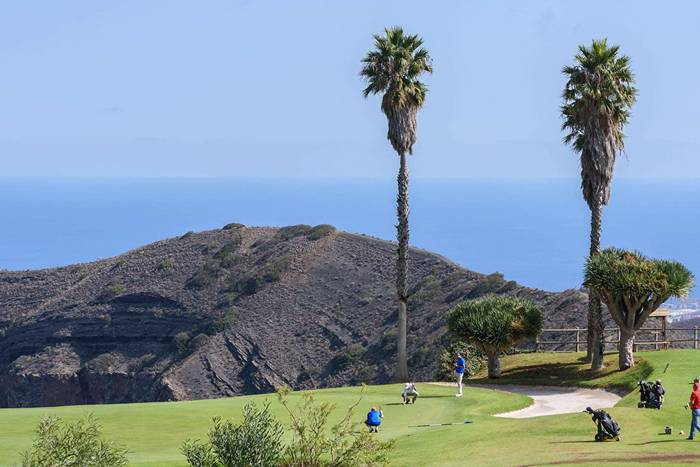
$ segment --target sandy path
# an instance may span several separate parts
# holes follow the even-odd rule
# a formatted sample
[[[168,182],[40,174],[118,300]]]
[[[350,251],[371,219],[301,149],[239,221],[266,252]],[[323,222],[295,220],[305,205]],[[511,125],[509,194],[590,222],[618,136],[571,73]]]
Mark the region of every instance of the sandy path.
[[[505,418],[526,418],[571,413],[583,412],[587,406],[596,409],[613,407],[621,398],[616,394],[600,389],[588,389],[572,387],[539,386],[501,385],[465,385],[465,388],[472,387],[478,387],[483,389],[507,391],[529,396],[534,402],[528,407],[515,411],[494,415]],[[454,386],[454,383],[430,383],[434,384]]]

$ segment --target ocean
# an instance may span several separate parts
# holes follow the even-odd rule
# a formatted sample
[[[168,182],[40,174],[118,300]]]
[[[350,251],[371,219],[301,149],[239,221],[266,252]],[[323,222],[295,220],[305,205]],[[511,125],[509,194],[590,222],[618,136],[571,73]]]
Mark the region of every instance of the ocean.
[[[0,232],[0,269],[15,270],[51,267],[109,257],[153,241],[194,231],[218,228],[232,221],[252,226],[280,226],[294,224],[332,224],[340,229],[393,240],[395,231],[395,184],[394,180],[236,179],[5,179],[0,182],[0,210],[3,220]],[[485,273],[499,272],[527,286],[555,291],[580,287],[584,260],[588,251],[589,211],[581,196],[578,179],[438,180],[412,179],[410,189],[410,244],[436,252],[470,269]],[[700,183],[692,180],[657,180],[615,179],[611,201],[604,211],[603,245],[635,249],[653,257],[676,259],[700,275],[700,251],[698,247]]]

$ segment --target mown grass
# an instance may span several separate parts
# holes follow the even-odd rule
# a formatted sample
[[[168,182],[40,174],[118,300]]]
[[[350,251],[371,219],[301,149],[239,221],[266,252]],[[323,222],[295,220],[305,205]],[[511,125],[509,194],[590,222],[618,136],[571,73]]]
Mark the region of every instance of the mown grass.
[[[596,372],[590,370],[590,365],[584,362],[585,353],[544,353],[528,353],[506,356],[501,359],[502,378],[495,380],[488,380],[485,368],[468,381],[476,383],[507,384],[577,386],[592,388],[601,388],[624,394],[636,389],[638,380],[648,379],[653,370],[648,360],[637,358],[635,368],[621,373],[617,368],[617,353],[607,353],[604,359],[605,367],[604,371]]]
[[[700,442],[685,441],[685,436],[660,434],[666,424],[687,432],[690,416],[683,407],[690,391],[690,379],[700,372],[700,352],[689,350],[640,353],[641,363],[637,369],[628,372],[606,371],[591,380],[578,355],[549,353],[514,355],[503,360],[504,382],[515,383],[578,385],[602,387],[629,388],[638,376],[646,374],[647,379],[661,378],[668,389],[666,406],[660,411],[636,408],[637,392],[630,393],[610,412],[621,423],[623,440],[618,443],[593,443],[594,425],[585,413],[517,420],[495,418],[493,414],[518,409],[529,404],[528,398],[506,392],[467,388],[462,399],[454,398],[454,388],[419,384],[421,396],[415,406],[399,405],[400,385],[370,386],[357,414],[361,420],[370,404],[380,404],[386,416],[380,437],[397,440],[390,465],[408,466],[423,465],[626,465],[661,462],[665,465],[690,465],[700,463]],[[182,440],[204,436],[212,417],[217,415],[237,419],[245,402],[271,400],[273,412],[285,423],[287,419],[273,394],[202,401],[0,410],[0,465],[11,465],[19,460],[17,453],[30,444],[34,426],[44,413],[71,419],[92,412],[99,418],[107,437],[128,447],[133,465],[150,466],[166,466],[185,465],[179,450]],[[353,387],[317,391],[317,398],[337,403],[336,415],[357,399],[360,389]],[[475,423],[440,427],[413,427],[418,424],[460,422],[470,418]],[[667,373],[663,373],[666,363],[670,363]]]

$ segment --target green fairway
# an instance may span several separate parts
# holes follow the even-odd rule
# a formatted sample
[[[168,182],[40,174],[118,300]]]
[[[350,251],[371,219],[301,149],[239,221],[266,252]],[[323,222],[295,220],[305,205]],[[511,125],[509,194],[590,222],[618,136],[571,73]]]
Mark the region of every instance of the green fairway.
[[[386,419],[380,437],[397,439],[391,465],[574,465],[624,464],[647,462],[686,465],[700,462],[700,441],[690,442],[677,434],[678,430],[688,431],[689,416],[683,407],[690,391],[689,381],[700,372],[700,353],[689,350],[639,353],[646,363],[631,372],[609,372],[588,385],[625,388],[640,374],[648,379],[661,378],[669,391],[662,411],[636,409],[637,392],[628,395],[611,412],[624,429],[621,443],[596,443],[592,442],[595,427],[586,414],[575,414],[520,420],[501,419],[490,415],[526,407],[530,403],[527,397],[487,389],[467,388],[462,399],[454,398],[454,388],[419,384],[421,397],[415,406],[400,406],[400,385],[371,386],[357,412],[360,420],[370,405],[377,404],[383,407]],[[103,426],[105,436],[128,447],[133,466],[186,465],[179,451],[183,439],[203,437],[213,416],[238,419],[242,405],[251,400],[262,403],[268,399],[276,416],[286,422],[283,410],[272,394],[201,401],[0,410],[0,465],[11,465],[19,461],[18,453],[31,443],[34,427],[42,415],[51,414],[71,420],[93,411]],[[503,358],[504,379],[520,383],[575,384],[586,372],[577,360],[580,355],[544,353],[519,355]],[[317,391],[318,399],[336,402],[339,412],[358,398],[360,388],[340,388]],[[410,428],[414,424],[460,422],[472,419],[474,424],[426,428]],[[672,425],[676,433],[671,436],[660,435],[665,425]],[[667,374],[661,374],[667,362],[671,362]],[[530,377],[522,371],[528,366]]]

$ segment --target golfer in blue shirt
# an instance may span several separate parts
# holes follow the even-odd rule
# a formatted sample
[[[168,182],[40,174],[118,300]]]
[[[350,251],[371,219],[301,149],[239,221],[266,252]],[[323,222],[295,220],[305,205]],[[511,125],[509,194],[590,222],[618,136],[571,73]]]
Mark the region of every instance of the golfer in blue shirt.
[[[383,412],[375,406],[373,406],[367,415],[367,419],[366,419],[365,423],[369,428],[369,432],[378,432],[381,421],[383,417]]]
[[[462,381],[465,371],[465,360],[459,352],[456,357],[454,365],[455,365],[455,371],[457,382],[458,394],[457,392],[456,397],[462,397]]]

